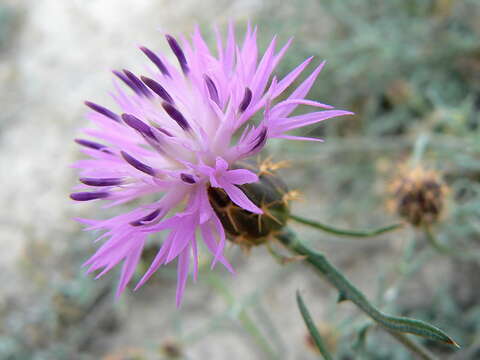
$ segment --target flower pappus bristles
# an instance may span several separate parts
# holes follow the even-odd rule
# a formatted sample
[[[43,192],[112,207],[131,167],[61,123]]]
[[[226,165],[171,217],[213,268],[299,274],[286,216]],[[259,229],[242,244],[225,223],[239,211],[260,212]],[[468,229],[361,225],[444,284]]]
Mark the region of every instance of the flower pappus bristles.
[[[247,184],[254,186],[260,177],[248,167],[237,166],[240,162],[259,153],[270,138],[282,138],[298,140],[319,140],[290,135],[290,131],[338,116],[353,114],[305,98],[325,63],[318,65],[304,81],[285,98],[284,94],[310,63],[312,58],[306,60],[280,80],[272,75],[291,43],[289,42],[277,51],[274,38],[262,56],[257,51],[256,30],[248,26],[242,44],[237,44],[232,24],[225,43],[217,30],[217,55],[209,49],[197,28],[190,39],[179,42],[171,35],[166,35],[166,40],[178,63],[174,66],[163,56],[143,46],[139,49],[155,66],[155,70],[146,75],[137,75],[127,70],[113,72],[119,81],[115,86],[114,98],[118,109],[109,109],[91,102],[86,103],[91,110],[89,117],[98,128],[84,131],[97,140],[76,140],[91,159],[78,161],[74,166],[80,169],[81,182],[80,189],[85,191],[72,194],[71,199],[82,201],[103,199],[113,206],[155,194],[159,199],[107,220],[81,220],[89,229],[106,231],[101,237],[105,242],[87,262],[89,273],[100,270],[99,277],[123,261],[117,295],[123,292],[133,275],[149,235],[165,231],[167,235],[156,256],[136,287],[142,286],[160,267],[177,259],[178,276],[177,305],[181,303],[191,263],[195,279],[198,273],[197,238],[199,234],[213,257],[212,266],[219,262],[232,272],[232,267],[223,254],[226,236],[225,226],[212,203],[212,193],[220,194],[247,214],[261,215],[265,211],[252,200]],[[300,104],[322,109],[302,115],[291,115]],[[261,114],[261,121],[254,123],[250,121],[255,114]]]
[[[409,223],[416,227],[435,224],[441,217],[444,211],[447,191],[447,187],[438,173],[432,170],[427,170],[421,167],[416,167],[412,169],[403,166],[397,177],[393,180],[389,186],[389,191],[391,195],[388,206],[391,211],[395,212]]]

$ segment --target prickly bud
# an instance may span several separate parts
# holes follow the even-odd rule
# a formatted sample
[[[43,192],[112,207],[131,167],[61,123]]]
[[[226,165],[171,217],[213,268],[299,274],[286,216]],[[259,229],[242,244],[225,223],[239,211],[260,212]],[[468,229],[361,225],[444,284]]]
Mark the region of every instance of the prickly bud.
[[[251,201],[263,210],[263,214],[258,214],[252,213],[239,207],[233,203],[222,189],[210,187],[208,191],[210,203],[223,225],[230,240],[240,245],[248,247],[260,245],[266,242],[270,235],[282,229],[285,225],[289,216],[289,202],[292,198],[291,194],[285,184],[273,170],[275,167],[270,168],[263,163],[258,166],[254,164],[241,162],[237,164],[237,168],[244,168],[256,173],[259,177],[259,181],[255,183],[246,184],[239,186]],[[274,165],[269,162],[268,165]]]
[[[413,169],[404,169],[396,179],[390,184],[390,191],[393,196],[389,203],[389,208],[394,211],[408,222],[414,226],[430,225],[435,223],[440,219],[445,207],[445,199],[447,192],[447,188],[441,179],[440,175],[436,172],[417,167]]]

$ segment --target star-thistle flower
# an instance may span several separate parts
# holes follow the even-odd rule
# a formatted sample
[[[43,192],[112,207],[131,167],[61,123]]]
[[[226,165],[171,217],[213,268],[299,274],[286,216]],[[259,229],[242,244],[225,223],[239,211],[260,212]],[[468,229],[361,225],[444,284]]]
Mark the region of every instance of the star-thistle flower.
[[[209,198],[209,189],[215,189],[227,195],[230,202],[249,213],[261,215],[263,210],[242,191],[240,186],[257,182],[259,177],[251,170],[237,166],[238,162],[258,154],[270,138],[319,141],[319,139],[293,136],[290,131],[331,118],[352,113],[305,98],[323,66],[323,61],[286,99],[284,94],[313,59],[308,58],[283,78],[277,79],[273,72],[289,47],[291,40],[277,51],[275,37],[261,57],[257,51],[256,30],[248,26],[242,44],[237,44],[232,24],[224,41],[216,30],[217,54],[209,49],[197,28],[190,41],[183,38],[180,44],[173,36],[166,35],[167,42],[180,66],[174,66],[167,58],[145,47],[139,47],[153,65],[147,76],[139,76],[127,70],[113,72],[117,79],[113,97],[118,106],[117,112],[88,101],[84,103],[92,110],[88,116],[97,128],[85,130],[85,134],[99,140],[76,139],[90,159],[77,161],[73,166],[80,169],[80,191],[70,195],[73,200],[82,201],[101,199],[113,206],[135,200],[145,202],[131,211],[105,220],[78,219],[89,229],[105,231],[97,240],[107,240],[86,263],[89,272],[100,270],[98,278],[123,261],[117,295],[123,292],[133,275],[145,244],[150,235],[160,232],[168,233],[152,263],[134,289],[141,287],[161,266],[177,259],[178,278],[176,301],[180,305],[192,261],[194,280],[198,273],[198,256],[197,237],[201,239],[213,256],[212,267],[220,261],[230,272],[234,271],[223,253],[227,234]],[[322,109],[301,115],[291,115],[300,104]],[[251,121],[256,114],[260,115],[260,121]]]

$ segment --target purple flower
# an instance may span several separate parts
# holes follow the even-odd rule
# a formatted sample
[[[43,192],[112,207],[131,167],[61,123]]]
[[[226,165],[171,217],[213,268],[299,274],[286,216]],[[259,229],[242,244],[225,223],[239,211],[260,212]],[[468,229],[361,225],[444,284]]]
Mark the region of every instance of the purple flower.
[[[114,99],[120,109],[118,113],[89,101],[85,104],[93,111],[88,115],[97,128],[84,130],[86,134],[98,140],[76,139],[90,159],[77,161],[73,166],[80,169],[81,183],[78,188],[85,191],[72,194],[71,198],[78,201],[103,199],[113,206],[142,198],[144,204],[131,211],[106,220],[79,219],[90,230],[104,230],[98,240],[107,240],[86,263],[89,272],[100,270],[98,278],[123,261],[117,296],[123,292],[133,275],[148,236],[161,231],[169,232],[152,263],[135,288],[139,288],[163,265],[177,259],[178,279],[176,302],[180,306],[192,260],[194,280],[198,272],[197,239],[198,234],[213,255],[212,268],[218,261],[233,273],[232,267],[224,256],[225,232],[209,201],[207,189],[211,187],[223,189],[233,203],[250,212],[259,214],[263,212],[237,186],[258,181],[257,175],[246,169],[232,167],[237,161],[250,157],[260,152],[269,138],[282,138],[298,140],[320,140],[289,135],[289,131],[338,116],[352,114],[312,100],[304,99],[323,66],[323,61],[286,99],[275,102],[306,68],[313,58],[306,60],[280,80],[271,75],[290,45],[290,41],[277,52],[275,37],[261,58],[257,52],[256,30],[248,26],[243,43],[236,44],[233,28],[231,24],[225,44],[216,30],[217,52],[211,52],[197,28],[190,43],[183,38],[181,44],[170,35],[165,37],[180,66],[174,66],[163,56],[143,47],[139,48],[154,65],[148,76],[138,76],[127,70],[113,72],[126,88],[115,82]],[[303,115],[291,115],[299,104],[327,110],[311,112]],[[255,114],[262,114],[260,123],[249,122]]]

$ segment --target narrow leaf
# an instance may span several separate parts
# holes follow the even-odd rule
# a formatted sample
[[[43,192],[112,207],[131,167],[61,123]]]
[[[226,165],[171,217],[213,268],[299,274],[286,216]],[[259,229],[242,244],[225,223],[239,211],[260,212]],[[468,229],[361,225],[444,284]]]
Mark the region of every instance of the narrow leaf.
[[[296,296],[297,304],[304,321],[314,342],[321,354],[325,360],[333,360],[333,359],[326,347],[317,328],[316,327],[306,306],[301,296],[299,291],[297,289]]]

